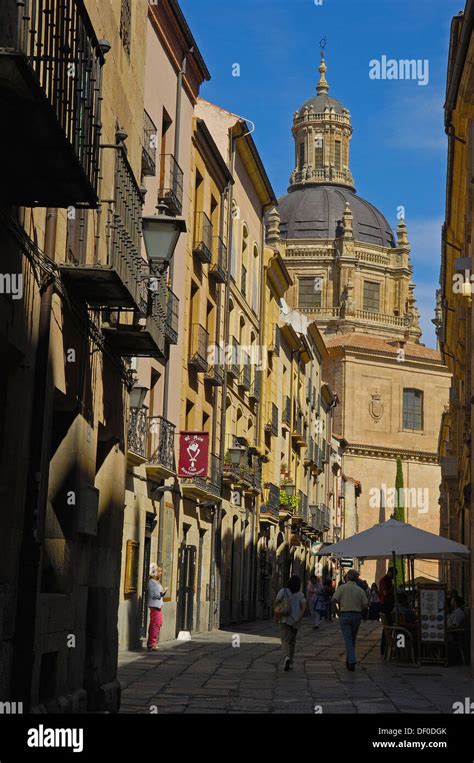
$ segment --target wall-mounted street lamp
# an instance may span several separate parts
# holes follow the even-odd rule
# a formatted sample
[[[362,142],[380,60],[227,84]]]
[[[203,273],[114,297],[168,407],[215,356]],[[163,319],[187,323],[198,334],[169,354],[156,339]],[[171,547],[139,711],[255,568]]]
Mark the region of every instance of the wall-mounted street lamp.
[[[288,498],[289,499],[295,495],[295,484],[290,482],[286,482],[283,486],[283,488]]]
[[[160,273],[164,273],[168,267],[173,256],[180,234],[186,232],[186,224],[184,218],[171,216],[167,212],[167,205],[162,203],[157,206],[157,214],[142,217],[142,227],[145,246],[148,258]]]
[[[147,387],[137,384],[135,384],[130,392],[130,408],[142,409],[146,395],[148,391],[149,391]]]
[[[240,445],[236,445],[229,448],[228,451],[230,459],[232,465],[239,465],[241,461],[243,455],[246,451],[245,447]]]

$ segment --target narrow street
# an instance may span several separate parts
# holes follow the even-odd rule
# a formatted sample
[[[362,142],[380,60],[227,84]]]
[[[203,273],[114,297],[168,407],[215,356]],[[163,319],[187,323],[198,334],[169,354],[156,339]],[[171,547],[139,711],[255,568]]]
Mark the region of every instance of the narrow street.
[[[190,642],[166,642],[157,653],[122,652],[119,656],[118,678],[122,686],[121,713],[382,713],[453,713],[453,704],[473,695],[473,684],[469,667],[457,666],[446,668],[436,665],[415,667],[404,664],[383,662],[379,650],[381,627],[379,623],[363,622],[359,634],[357,654],[360,662],[353,674],[345,669],[343,645],[337,620],[322,624],[320,631],[313,631],[306,618],[298,637],[294,670],[285,674],[281,668],[281,657],[277,626],[267,620],[195,636]],[[240,640],[240,646],[232,646]]]

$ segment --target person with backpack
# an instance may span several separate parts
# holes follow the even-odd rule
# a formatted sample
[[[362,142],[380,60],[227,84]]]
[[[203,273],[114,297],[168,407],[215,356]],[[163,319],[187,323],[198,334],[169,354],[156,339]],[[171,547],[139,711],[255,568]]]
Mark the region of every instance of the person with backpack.
[[[301,579],[296,575],[292,575],[289,580],[287,587],[280,589],[276,597],[274,609],[275,617],[276,622],[280,624],[280,632],[281,642],[284,659],[284,671],[289,671],[293,666],[297,633],[302,621],[306,606],[306,600],[301,590]]]

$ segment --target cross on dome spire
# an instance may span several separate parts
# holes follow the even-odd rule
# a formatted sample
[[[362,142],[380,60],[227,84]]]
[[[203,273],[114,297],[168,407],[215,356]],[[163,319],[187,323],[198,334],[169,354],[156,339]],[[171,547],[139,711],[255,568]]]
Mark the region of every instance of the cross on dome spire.
[[[321,62],[319,67],[320,77],[319,81],[317,85],[317,91],[318,95],[327,94],[329,90],[329,86],[325,76],[327,69],[324,58],[324,49],[326,42],[325,38],[320,42],[321,52]]]

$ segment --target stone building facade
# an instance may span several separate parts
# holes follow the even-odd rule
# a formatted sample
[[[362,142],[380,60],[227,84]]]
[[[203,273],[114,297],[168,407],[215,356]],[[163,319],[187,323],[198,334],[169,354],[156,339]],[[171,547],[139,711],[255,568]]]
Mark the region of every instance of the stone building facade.
[[[279,249],[294,285],[288,291],[288,304],[316,322],[324,336],[329,353],[323,368],[324,377],[341,402],[335,412],[334,431],[344,442],[344,473],[358,482],[357,517],[346,517],[346,526],[358,527],[359,532],[389,517],[393,510],[382,497],[375,506],[374,492],[394,487],[397,455],[403,459],[405,485],[430,501],[426,513],[423,505],[408,514],[409,522],[434,532],[440,532],[439,497],[440,470],[437,453],[439,424],[450,386],[448,369],[443,365],[439,352],[425,347],[420,341],[419,314],[416,305],[407,231],[403,217],[399,219],[396,239],[385,217],[370,203],[356,195],[349,163],[349,145],[352,129],[349,111],[329,93],[324,58],[316,94],[294,114],[295,165],[287,195],[279,199],[278,209],[267,218],[267,241]],[[383,574],[382,566],[366,561],[363,575],[372,582]],[[417,573],[436,576],[437,565],[419,563]]]
[[[449,402],[444,411],[439,441],[439,453],[442,470],[441,501],[442,534],[469,547],[471,551],[471,558],[468,564],[452,562],[447,565],[446,573],[449,584],[459,592],[471,607],[471,666],[474,655],[472,600],[474,585],[474,563],[472,557],[474,542],[474,513],[472,507],[473,456],[471,439],[473,408],[473,356],[472,343],[474,312],[472,308],[473,239],[472,186],[474,139],[474,114],[473,103],[474,83],[471,62],[474,49],[474,2],[468,0],[464,11],[452,19],[447,74],[447,94],[445,108],[445,127],[448,138],[447,183],[445,223],[443,228],[439,304],[437,327],[441,353],[452,374]]]

